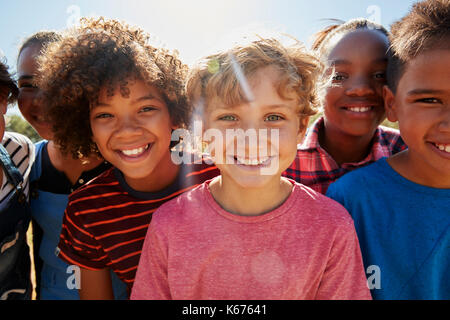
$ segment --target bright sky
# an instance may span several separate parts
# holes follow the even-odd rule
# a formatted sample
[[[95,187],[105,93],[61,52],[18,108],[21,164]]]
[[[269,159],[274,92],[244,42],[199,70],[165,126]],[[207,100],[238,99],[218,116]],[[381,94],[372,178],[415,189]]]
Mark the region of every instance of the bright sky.
[[[249,30],[257,30],[261,27],[272,30],[286,32],[309,45],[309,36],[330,24],[323,19],[338,19],[347,20],[352,18],[363,17],[382,24],[388,28],[392,23],[407,13],[414,0],[243,0],[57,0],[0,0],[0,49],[6,57],[11,71],[15,71],[15,64],[18,47],[24,38],[40,30],[61,30],[73,24],[81,16],[103,16],[117,19],[139,26],[157,38],[159,42],[171,49],[177,49],[185,62],[190,64],[226,39],[230,40],[230,35],[245,32]]]

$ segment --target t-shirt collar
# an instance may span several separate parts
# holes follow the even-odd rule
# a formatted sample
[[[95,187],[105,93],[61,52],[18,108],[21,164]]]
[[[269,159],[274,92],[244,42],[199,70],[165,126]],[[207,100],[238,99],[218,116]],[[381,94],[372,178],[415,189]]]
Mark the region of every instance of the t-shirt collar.
[[[322,150],[320,151],[327,152],[319,145],[319,132],[324,129],[324,118],[320,116],[308,129],[306,135],[302,143],[298,145],[298,150],[303,150],[303,151],[316,149],[317,151]],[[372,147],[371,151],[368,156],[359,164],[386,156],[385,152],[380,143],[381,138],[381,129],[377,126],[372,143]]]

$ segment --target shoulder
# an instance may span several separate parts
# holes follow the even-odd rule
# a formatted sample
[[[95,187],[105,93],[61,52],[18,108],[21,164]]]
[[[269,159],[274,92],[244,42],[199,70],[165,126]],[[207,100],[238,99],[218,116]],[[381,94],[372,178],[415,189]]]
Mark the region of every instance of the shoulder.
[[[347,208],[352,205],[362,204],[368,202],[370,198],[376,201],[381,196],[380,191],[387,188],[392,184],[391,178],[391,174],[385,157],[375,162],[364,167],[357,169],[346,174],[330,185],[325,195],[335,200],[342,204]]]
[[[159,224],[173,225],[181,223],[182,224],[189,221],[196,220],[196,216],[199,216],[207,204],[207,195],[209,191],[208,185],[209,179],[189,191],[185,192],[173,199],[162,204],[153,215],[152,219],[152,223]]]
[[[3,146],[7,149],[8,153],[10,150],[14,150],[14,152],[17,147],[21,147],[24,152],[31,153],[35,154],[34,153],[35,148],[34,145],[29,138],[21,134],[13,132],[5,132],[4,135],[2,142]]]
[[[341,226],[353,228],[353,220],[347,211],[340,203],[314,190],[307,186],[297,183],[296,182],[293,194],[297,199],[298,206],[312,223],[323,226],[323,227],[328,226],[332,228],[341,227]]]
[[[111,167],[75,191],[69,195],[69,206],[74,199],[78,201],[83,198],[86,198],[86,200],[93,199],[92,196],[108,193],[115,191],[120,188],[120,184],[115,176],[113,167]]]
[[[349,191],[353,191],[357,192],[359,188],[357,187],[364,185],[373,180],[380,180],[383,176],[386,171],[387,162],[386,161],[387,158],[384,157],[368,165],[349,172],[344,175],[331,184],[329,188],[337,188],[335,187],[344,188],[354,188],[352,189],[346,189]]]
[[[35,158],[35,147],[31,140],[27,137],[21,134],[13,132],[5,132],[2,142],[2,144],[6,150],[9,154],[13,162],[18,168],[22,175],[27,176],[31,167],[34,162]]]

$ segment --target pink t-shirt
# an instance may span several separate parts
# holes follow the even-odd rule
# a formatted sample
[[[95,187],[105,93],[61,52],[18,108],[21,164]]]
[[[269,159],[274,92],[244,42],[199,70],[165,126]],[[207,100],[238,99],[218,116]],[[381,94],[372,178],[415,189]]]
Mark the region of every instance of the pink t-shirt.
[[[130,299],[221,300],[354,299],[371,299],[365,276],[359,245],[351,217],[340,204],[292,180],[293,186],[292,193],[280,207],[268,213],[258,216],[242,216],[231,214],[220,207],[213,198],[209,190],[209,181],[189,192],[161,206],[155,213],[145,240],[132,293]]]

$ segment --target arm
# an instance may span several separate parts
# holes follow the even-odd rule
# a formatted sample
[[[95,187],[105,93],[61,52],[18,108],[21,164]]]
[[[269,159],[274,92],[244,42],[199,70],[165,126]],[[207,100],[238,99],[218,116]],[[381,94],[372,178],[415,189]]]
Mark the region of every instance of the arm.
[[[81,275],[81,285],[79,290],[80,300],[113,300],[114,298],[110,274],[110,270],[108,268],[100,270],[92,270],[81,268]]]
[[[131,300],[167,300],[172,299],[168,281],[168,258],[167,260],[168,244],[167,239],[161,230],[159,230],[159,225],[154,216],[147,233],[140,259],[134,284],[132,289]]]
[[[89,231],[89,229],[85,227],[83,222],[77,214],[77,208],[71,204],[69,199],[69,205],[67,206],[63,221],[61,234],[57,252],[58,256],[71,267],[75,266],[79,266],[75,272],[79,272],[79,283],[75,288],[79,289],[80,299],[114,299],[110,273],[110,269],[107,267],[108,257],[102,246]]]
[[[371,295],[367,283],[358,240],[352,221],[340,226],[334,237],[333,245],[329,254],[326,268],[323,274],[320,286],[316,296],[317,300],[330,300],[334,299],[343,300],[360,300],[371,299]]]

